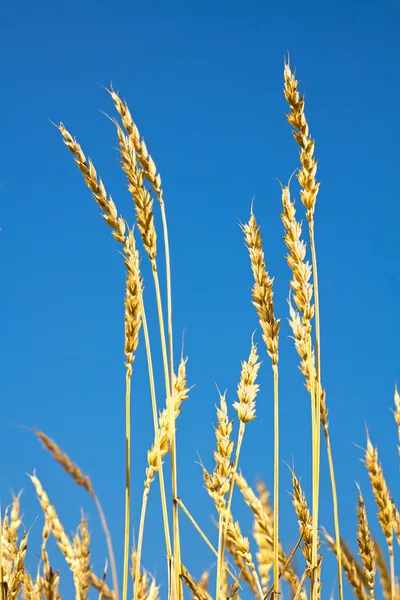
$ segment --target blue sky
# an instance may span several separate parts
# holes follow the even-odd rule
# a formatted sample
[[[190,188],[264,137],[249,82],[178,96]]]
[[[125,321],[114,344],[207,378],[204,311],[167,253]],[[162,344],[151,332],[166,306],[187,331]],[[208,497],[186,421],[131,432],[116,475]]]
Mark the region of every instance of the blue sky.
[[[310,2],[300,8],[295,2],[145,2],[28,2],[3,2],[1,13],[1,44],[3,84],[1,88],[0,248],[2,280],[0,338],[2,418],[0,491],[2,507],[8,503],[10,490],[24,489],[24,512],[28,526],[40,512],[25,474],[36,468],[68,531],[76,527],[81,504],[89,515],[95,546],[92,557],[99,573],[106,553],[94,508],[42,450],[26,427],[39,426],[55,439],[91,477],[107,514],[121,566],[123,530],[124,469],[123,264],[115,244],[59,135],[49,121],[63,121],[91,157],[122,214],[132,223],[132,205],[117,160],[115,130],[100,110],[113,115],[113,106],[101,85],[113,84],[126,99],[162,175],[170,229],[177,358],[184,330],[189,383],[195,386],[178,422],[180,495],[211,537],[215,538],[211,503],[202,487],[198,456],[212,469],[216,394],[214,382],[228,390],[228,402],[233,403],[242,359],[246,358],[257,319],[250,301],[251,273],[238,222],[248,217],[251,198],[255,194],[255,212],[262,227],[269,270],[276,278],[276,312],[281,318],[281,459],[294,464],[308,492],[310,488],[310,439],[309,406],[286,321],[289,273],[284,257],[278,179],[286,181],[298,164],[297,149],[284,115],[287,109],[282,92],[283,57],[288,50],[306,96],[306,111],[316,145],[321,185],[316,214],[321,293],[323,378],[327,393],[344,536],[354,542],[356,481],[368,492],[368,481],[361,461],[366,425],[378,447],[395,498],[398,469],[395,427],[391,413],[394,385],[400,369],[398,301],[400,293],[398,159],[399,122],[397,118],[400,5],[394,2]],[[259,474],[272,486],[272,385],[269,362],[257,332],[263,362],[257,420],[248,426],[241,465],[249,481]],[[153,440],[144,348],[140,346],[133,376],[133,516],[137,529],[147,449]],[[165,586],[161,521],[156,485],[151,497],[143,561]],[[214,560],[182,516],[183,552],[186,564],[196,576]],[[282,536],[288,547],[296,541],[296,520],[290,505],[290,476],[282,464]],[[331,501],[326,461],[323,457],[321,521],[332,531]],[[234,507],[246,533],[251,533],[250,515],[237,498]],[[149,316],[155,317],[149,268],[143,259]],[[326,590],[334,586],[333,562],[327,557]],[[156,363],[160,367],[156,330],[153,326]],[[371,518],[376,509],[368,495]]]

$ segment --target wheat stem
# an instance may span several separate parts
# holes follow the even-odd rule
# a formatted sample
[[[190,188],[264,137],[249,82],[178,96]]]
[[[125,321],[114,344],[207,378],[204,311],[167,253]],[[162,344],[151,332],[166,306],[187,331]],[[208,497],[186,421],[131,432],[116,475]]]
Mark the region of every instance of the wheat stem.
[[[142,297],[142,320],[148,366],[148,370],[152,405],[153,421],[155,436],[155,443],[159,468],[159,473],[160,489],[164,529],[168,566],[171,562],[172,550],[171,546],[167,506],[162,461],[160,446],[156,396],[151,347],[146,315]],[[139,532],[139,537],[143,538],[143,533],[147,501],[142,503],[141,526]],[[140,567],[141,553],[138,546],[137,559],[137,574],[140,574]],[[135,586],[139,578],[136,575]],[[136,600],[136,596],[134,593],[134,600]]]
[[[128,577],[129,571],[129,556],[130,534],[130,515],[131,493],[130,475],[131,465],[131,410],[130,406],[131,402],[131,369],[127,367],[126,374],[125,423],[126,429],[126,474],[125,497],[125,520],[124,543],[124,555],[123,578],[123,600],[127,600]]]

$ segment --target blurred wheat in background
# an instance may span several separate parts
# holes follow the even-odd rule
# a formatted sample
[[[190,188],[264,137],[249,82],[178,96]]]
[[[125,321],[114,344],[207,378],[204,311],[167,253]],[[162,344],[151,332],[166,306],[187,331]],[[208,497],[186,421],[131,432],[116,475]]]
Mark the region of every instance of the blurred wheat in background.
[[[90,548],[91,537],[84,513],[74,535],[68,535],[37,473],[29,475],[43,513],[42,545],[33,552],[39,557],[37,569],[28,570],[27,551],[30,531],[23,528],[19,495],[1,513],[0,558],[1,563],[0,580],[1,600],[18,598],[56,600],[60,599],[60,577],[67,576],[54,570],[48,549],[48,539],[53,536],[69,568],[77,600],[83,600],[96,593],[100,598],[145,600],[194,598],[200,600],[229,600],[251,597],[261,600],[280,597],[313,600],[330,597],[333,582],[324,575],[324,553],[331,551],[337,556],[337,576],[332,597],[342,600],[346,594],[361,599],[400,600],[400,590],[395,571],[396,544],[400,542],[400,515],[379,460],[378,451],[367,433],[364,456],[373,494],[360,489],[356,501],[358,556],[351,551],[340,530],[339,501],[336,489],[334,461],[328,417],[329,395],[323,386],[316,230],[317,201],[320,184],[317,177],[317,160],[298,80],[287,61],[284,66],[284,94],[288,107],[287,119],[300,152],[296,175],[300,190],[297,208],[289,182],[281,185],[281,216],[289,270],[288,315],[276,315],[274,303],[274,276],[269,270],[262,235],[253,204],[247,222],[240,224],[254,281],[250,294],[259,322],[259,331],[249,333],[249,348],[244,349],[235,399],[218,389],[213,461],[208,468],[202,464],[204,494],[209,494],[215,506],[215,534],[211,540],[204,532],[204,524],[196,520],[179,492],[177,453],[183,451],[178,444],[176,422],[190,394],[185,354],[176,359],[173,331],[171,270],[166,210],[161,177],[125,101],[112,88],[108,91],[117,115],[113,117],[121,163],[134,206],[136,227],[124,220],[92,163],[74,137],[62,123],[57,127],[118,245],[126,268],[125,317],[125,406],[126,424],[125,483],[124,548],[114,548],[103,510],[89,477],[43,431],[35,430],[36,436],[55,460],[91,498],[98,510],[107,544],[110,575],[92,570]],[[280,459],[279,394],[280,320],[288,317],[304,383],[309,394],[312,438],[310,459],[311,497],[307,498],[299,476],[292,467],[292,500],[299,527],[294,547],[284,548],[279,525],[286,515],[280,511],[279,471],[285,467]],[[131,490],[142,485],[131,481],[131,406],[137,401],[131,383],[138,343],[144,343],[147,360],[150,402],[153,418],[153,442],[147,453],[147,464],[141,494],[140,523],[132,524]],[[258,481],[254,490],[241,471],[241,452],[253,420],[257,418],[260,368],[272,368],[273,388],[265,392],[274,410],[274,453],[264,458],[273,464],[274,482]],[[157,478],[164,529],[152,543],[164,546],[169,581],[162,588],[142,564],[143,542],[146,536],[146,516],[149,494],[158,494],[153,483]],[[190,528],[197,543],[208,546],[210,559],[200,577],[189,572],[181,546],[181,528]],[[246,537],[232,506],[233,495],[240,497],[253,515],[253,541]],[[146,317],[146,294],[155,293],[159,335],[153,340]],[[319,517],[320,505],[332,497],[334,532],[325,531]],[[321,453],[326,452],[332,490],[320,489]],[[371,523],[377,517],[387,545],[383,548],[371,532]],[[393,412],[400,442],[400,395],[395,388]],[[143,281],[140,261],[150,260],[153,283]],[[158,239],[162,239],[165,264],[159,264]],[[162,365],[154,359],[154,344],[161,349]],[[160,211],[162,231],[156,231],[155,211]],[[123,556],[123,572],[117,573],[116,556]],[[374,497],[376,508],[365,500]],[[239,424],[235,438],[233,422]],[[343,586],[343,574],[350,586]],[[130,536],[134,524],[137,535]],[[167,468],[171,477],[163,477]]]

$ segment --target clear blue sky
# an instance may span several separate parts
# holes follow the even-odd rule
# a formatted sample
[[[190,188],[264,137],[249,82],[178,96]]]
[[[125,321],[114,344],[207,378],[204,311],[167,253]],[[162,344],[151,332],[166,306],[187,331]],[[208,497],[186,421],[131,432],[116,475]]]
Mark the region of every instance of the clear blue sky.
[[[308,492],[310,485],[310,439],[309,406],[286,321],[289,273],[284,257],[278,179],[286,181],[298,164],[297,149],[284,115],[287,108],[282,93],[283,56],[289,51],[306,95],[306,110],[316,146],[321,184],[316,216],[321,287],[323,379],[327,394],[340,500],[343,534],[354,542],[356,482],[369,489],[361,460],[366,424],[379,448],[395,498],[398,469],[395,428],[391,413],[394,383],[400,372],[398,303],[400,294],[398,158],[399,122],[397,117],[400,8],[398,2],[281,2],[241,1],[165,2],[66,2],[4,0],[1,10],[2,83],[1,88],[0,249],[2,282],[0,328],[2,424],[0,489],[2,507],[9,502],[9,491],[24,488],[24,512],[28,526],[40,512],[25,473],[37,470],[68,531],[77,525],[81,504],[89,514],[95,543],[94,562],[100,573],[105,550],[94,507],[41,449],[30,432],[20,427],[37,425],[53,437],[90,474],[107,513],[121,566],[123,530],[124,467],[123,266],[117,248],[71,157],[48,120],[63,121],[90,155],[124,217],[132,221],[132,207],[117,160],[115,130],[100,110],[113,114],[110,99],[100,86],[112,84],[125,97],[163,176],[172,248],[176,357],[184,330],[189,382],[195,385],[178,422],[180,495],[213,538],[212,504],[203,490],[197,452],[211,469],[217,395],[214,384],[228,388],[228,401],[233,403],[242,360],[248,355],[251,334],[258,324],[250,299],[251,273],[238,222],[247,218],[252,195],[264,236],[269,270],[276,278],[276,313],[282,317],[281,350],[281,459],[294,462]],[[260,342],[263,363],[257,421],[249,425],[244,443],[242,467],[250,481],[259,473],[272,487],[272,385],[268,359]],[[140,346],[133,379],[133,510],[136,530],[147,449],[152,442],[151,417],[144,353]],[[166,587],[157,486],[153,487],[143,561]],[[195,576],[214,560],[183,517],[183,558]],[[290,478],[282,465],[282,537],[289,547],[298,534],[289,496]],[[322,522],[332,531],[330,491],[324,457]],[[154,316],[149,267],[143,260],[150,317]],[[249,512],[237,501],[234,512],[243,517],[243,532],[250,533]],[[326,594],[335,581],[332,562],[327,558]],[[376,509],[368,497],[371,518]]]

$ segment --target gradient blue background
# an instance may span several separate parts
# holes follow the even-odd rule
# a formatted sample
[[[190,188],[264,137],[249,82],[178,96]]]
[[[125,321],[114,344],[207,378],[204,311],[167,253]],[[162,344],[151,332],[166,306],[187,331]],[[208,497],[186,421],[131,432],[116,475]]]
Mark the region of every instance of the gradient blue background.
[[[179,494],[214,541],[213,506],[203,489],[197,453],[211,469],[217,395],[214,384],[228,388],[229,404],[234,401],[241,360],[247,357],[257,318],[250,302],[251,272],[238,221],[247,219],[252,195],[263,232],[269,269],[276,278],[276,312],[281,318],[281,457],[291,464],[293,458],[306,490],[310,491],[310,439],[309,406],[287,323],[288,274],[280,218],[280,192],[275,177],[286,181],[298,164],[298,152],[284,115],[287,109],[282,92],[283,56],[289,50],[306,96],[306,109],[319,161],[318,177],[322,181],[316,215],[322,310],[323,381],[327,391],[343,533],[354,545],[356,480],[363,486],[376,533],[375,511],[361,459],[367,424],[397,499],[398,465],[396,430],[391,413],[394,383],[399,374],[399,296],[400,292],[398,158],[399,39],[400,11],[398,2],[257,2],[97,2],[3,1],[1,11],[1,42],[0,252],[2,285],[0,318],[1,400],[1,505],[8,504],[11,490],[24,489],[23,508],[27,526],[41,513],[26,474],[36,468],[68,531],[75,529],[83,505],[93,530],[93,562],[100,575],[106,552],[95,509],[23,426],[38,426],[52,436],[91,477],[108,517],[121,568],[123,532],[124,466],[123,265],[118,249],[52,121],[63,121],[89,154],[123,215],[132,222],[132,206],[117,159],[115,130],[99,109],[113,115],[112,101],[100,86],[112,83],[126,99],[162,174],[170,228],[173,277],[176,359],[184,330],[189,383],[195,385],[178,422]],[[269,361],[260,342],[263,359],[257,420],[248,426],[240,463],[250,481],[260,474],[272,486],[272,384]],[[137,530],[147,449],[152,442],[151,415],[144,350],[141,343],[133,376],[133,518]],[[143,559],[145,567],[156,574],[166,598],[164,553],[157,482],[151,495]],[[182,516],[183,560],[196,577],[214,561],[213,557]],[[296,519],[290,504],[290,475],[282,464],[281,490],[282,536],[288,549],[297,539]],[[321,522],[332,532],[330,485],[323,453]],[[149,265],[143,260],[149,317],[155,317]],[[251,533],[251,517],[236,495],[234,513],[241,516],[244,533]],[[334,561],[326,557],[325,595],[335,584]],[[155,361],[160,369],[157,329],[153,326]],[[32,533],[36,542],[40,534],[40,520]],[[55,551],[55,566],[64,564]]]

